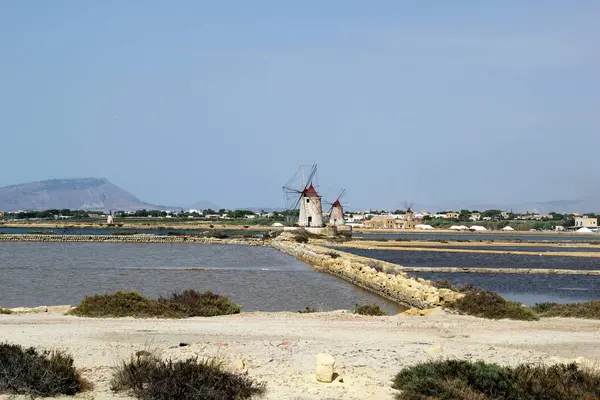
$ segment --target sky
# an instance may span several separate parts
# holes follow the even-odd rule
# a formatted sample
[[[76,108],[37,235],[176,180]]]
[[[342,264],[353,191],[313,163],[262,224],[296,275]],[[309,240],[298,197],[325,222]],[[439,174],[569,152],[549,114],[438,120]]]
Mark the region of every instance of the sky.
[[[103,177],[150,203],[180,206],[206,199],[224,207],[276,207],[285,205],[281,188],[301,164],[318,163],[320,185],[348,189],[343,203],[352,208],[394,208],[451,202],[508,203],[600,196],[598,158],[600,143],[600,3],[596,1],[406,1],[308,0],[300,1],[102,0],[0,1],[0,186],[56,178]]]

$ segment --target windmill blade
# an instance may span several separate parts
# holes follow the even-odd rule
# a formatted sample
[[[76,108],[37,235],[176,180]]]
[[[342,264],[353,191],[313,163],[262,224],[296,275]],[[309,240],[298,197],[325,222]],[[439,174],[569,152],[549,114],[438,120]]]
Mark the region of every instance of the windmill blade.
[[[326,214],[332,215],[331,214],[331,213],[333,209],[333,204],[331,204],[331,205]]]
[[[312,184],[312,180],[313,180],[316,174],[317,170],[317,164],[313,164],[311,171],[306,182],[304,186],[304,189],[306,189]]]
[[[294,203],[293,207],[291,209],[295,210],[300,208],[299,207],[299,206],[302,199],[302,196],[298,196],[297,200]]]

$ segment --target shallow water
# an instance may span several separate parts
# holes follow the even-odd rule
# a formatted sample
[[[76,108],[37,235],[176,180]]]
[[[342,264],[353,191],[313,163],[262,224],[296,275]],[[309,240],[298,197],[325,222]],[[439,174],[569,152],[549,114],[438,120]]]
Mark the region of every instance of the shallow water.
[[[571,302],[600,299],[600,276],[570,275],[535,275],[513,274],[437,273],[411,273],[411,275],[423,277],[427,279],[447,279],[455,283],[472,283],[479,287],[497,292],[509,299],[529,304],[548,301],[553,302]],[[348,248],[342,250],[358,255],[390,262],[408,267],[455,267],[520,268],[571,269],[600,269],[600,258],[582,257],[540,256],[497,254],[454,253],[440,252],[379,250],[352,249]]]
[[[429,251],[391,250],[340,248],[341,250],[358,255],[382,260],[408,267],[444,267],[467,268],[524,268],[557,269],[596,270],[600,269],[600,258],[586,257],[552,256],[506,254],[471,253],[461,253]]]
[[[534,242],[571,242],[575,243],[600,242],[600,233],[555,234],[551,233],[546,234],[534,233],[529,234],[525,233],[504,233],[498,232],[494,233],[476,232],[425,232],[414,231],[410,232],[386,233],[357,233],[352,236],[356,238],[372,239],[405,240],[425,240],[438,241],[443,240],[462,241],[511,241]]]
[[[66,304],[77,304],[84,296],[121,290],[132,290],[154,297],[189,288],[201,291],[209,290],[229,297],[242,305],[244,311],[298,311],[308,306],[325,311],[351,308],[357,303],[377,303],[389,313],[397,313],[402,307],[333,276],[314,271],[312,267],[294,258],[267,247],[259,247],[227,245],[161,244],[67,243],[0,242],[0,306],[8,307]],[[186,270],[186,268],[203,268],[196,270]]]
[[[568,303],[600,299],[600,276],[546,275],[498,274],[470,274],[448,273],[411,273],[411,275],[433,280],[447,279],[455,284],[471,283],[481,288],[497,292],[507,299],[520,302],[529,305],[542,302]]]
[[[454,249],[477,250],[507,251],[532,252],[538,253],[553,252],[600,252],[600,248],[596,247],[570,247],[565,245],[557,246],[509,246],[511,245],[503,246],[470,246],[466,245],[454,246],[445,246],[441,243],[440,246],[431,246],[433,248],[440,249]],[[430,246],[415,246],[426,248]],[[412,246],[403,246],[406,248],[410,248]],[[402,247],[401,243],[399,246]]]

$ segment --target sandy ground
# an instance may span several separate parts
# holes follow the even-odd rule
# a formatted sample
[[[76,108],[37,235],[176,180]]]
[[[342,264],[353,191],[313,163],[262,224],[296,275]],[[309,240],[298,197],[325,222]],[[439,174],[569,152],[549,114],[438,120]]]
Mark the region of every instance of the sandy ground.
[[[76,396],[85,399],[106,399],[127,398],[127,395],[111,393],[109,386],[112,368],[138,350],[152,350],[165,357],[184,358],[195,355],[202,357],[217,357],[232,366],[242,360],[249,375],[257,380],[266,381],[268,386],[267,399],[392,399],[395,392],[390,386],[391,378],[403,367],[438,357],[486,360],[512,366],[521,362],[547,362],[554,356],[570,358],[581,356],[600,360],[599,337],[600,321],[592,321],[556,318],[536,322],[492,321],[447,314],[440,311],[421,317],[398,316],[384,317],[364,317],[340,312],[307,314],[287,313],[245,313],[233,316],[179,320],[133,319],[87,319],[53,313],[14,315],[0,315],[0,341],[44,348],[66,350],[74,356],[76,365],[95,386],[94,391]],[[336,359],[336,371],[342,380],[327,384],[317,382],[314,374],[316,353],[327,352]],[[440,345],[443,353],[429,354],[426,350]]]

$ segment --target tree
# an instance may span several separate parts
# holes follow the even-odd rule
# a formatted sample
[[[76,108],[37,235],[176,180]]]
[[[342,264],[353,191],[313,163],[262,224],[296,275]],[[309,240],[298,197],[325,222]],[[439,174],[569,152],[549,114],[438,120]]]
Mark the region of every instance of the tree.
[[[575,225],[575,219],[572,215],[568,215],[563,221],[564,221],[562,226],[566,228],[571,227]]]

